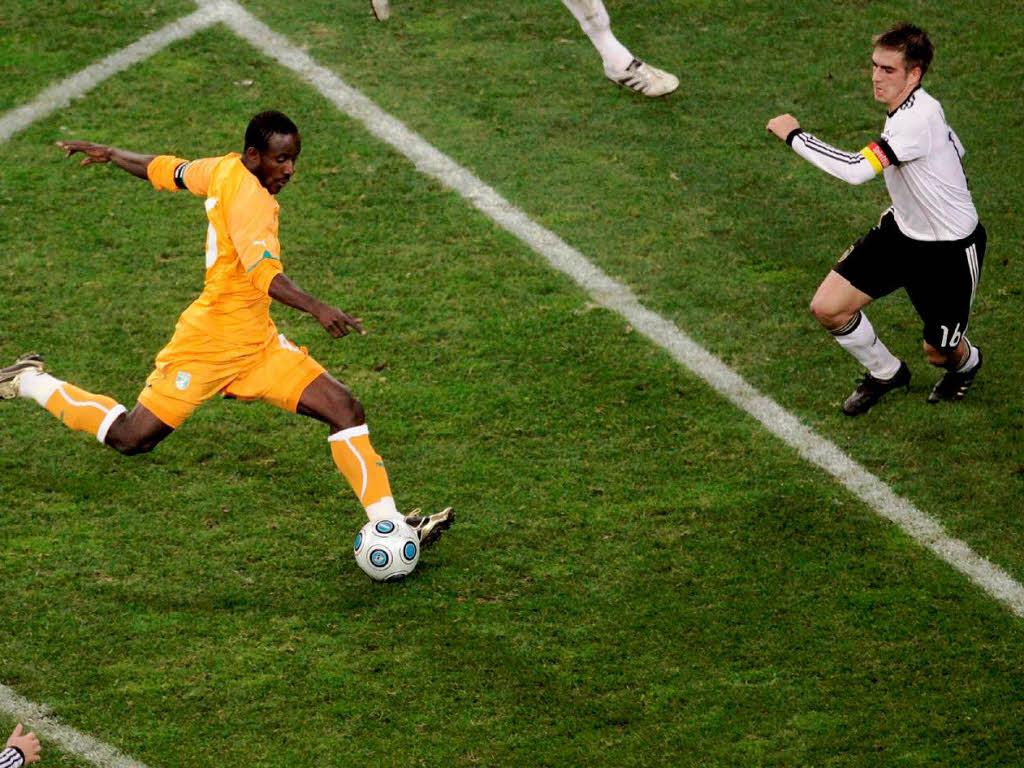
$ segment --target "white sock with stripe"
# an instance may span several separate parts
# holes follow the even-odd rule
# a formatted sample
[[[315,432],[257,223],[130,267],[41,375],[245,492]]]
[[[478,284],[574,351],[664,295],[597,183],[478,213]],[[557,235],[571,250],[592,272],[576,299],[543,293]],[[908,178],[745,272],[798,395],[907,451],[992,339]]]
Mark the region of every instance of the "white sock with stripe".
[[[874,378],[882,380],[892,379],[900,368],[900,360],[894,356],[878,338],[871,324],[863,312],[859,312],[849,322],[842,327],[831,332],[837,342],[865,367]]]
[[[620,43],[611,31],[610,18],[602,0],[562,0],[563,4],[569,9],[602,58],[605,70],[615,72],[624,72],[634,58],[628,49]]]

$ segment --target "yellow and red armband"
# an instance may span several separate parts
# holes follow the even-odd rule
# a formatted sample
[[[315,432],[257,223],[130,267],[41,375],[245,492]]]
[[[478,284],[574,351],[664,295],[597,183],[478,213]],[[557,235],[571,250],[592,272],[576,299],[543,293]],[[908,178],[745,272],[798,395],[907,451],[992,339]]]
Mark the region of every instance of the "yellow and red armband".
[[[899,166],[899,162],[891,148],[884,140],[880,139],[879,141],[873,142],[862,149],[859,153],[866,158],[874,170],[876,174],[883,172],[884,169],[891,166]]]

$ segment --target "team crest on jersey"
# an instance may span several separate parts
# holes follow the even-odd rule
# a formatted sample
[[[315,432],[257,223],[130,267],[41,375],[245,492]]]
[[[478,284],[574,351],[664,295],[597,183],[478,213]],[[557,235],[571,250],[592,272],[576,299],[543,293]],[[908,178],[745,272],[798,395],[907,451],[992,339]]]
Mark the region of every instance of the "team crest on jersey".
[[[183,391],[189,387],[191,380],[191,375],[186,372],[182,371],[177,374],[175,381],[175,386],[178,390]]]

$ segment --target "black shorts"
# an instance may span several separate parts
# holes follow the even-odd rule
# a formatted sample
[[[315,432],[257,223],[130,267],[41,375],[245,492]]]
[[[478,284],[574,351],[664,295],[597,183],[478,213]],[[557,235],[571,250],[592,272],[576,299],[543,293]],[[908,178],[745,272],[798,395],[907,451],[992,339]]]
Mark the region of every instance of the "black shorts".
[[[852,245],[832,269],[845,278],[856,288],[876,299],[903,287],[924,324],[923,337],[931,346],[948,351],[956,348],[967,329],[970,309],[980,276],[987,240],[985,229],[980,223],[969,237],[955,241],[919,241],[907,237],[898,228],[891,209],[881,217],[878,225]]]

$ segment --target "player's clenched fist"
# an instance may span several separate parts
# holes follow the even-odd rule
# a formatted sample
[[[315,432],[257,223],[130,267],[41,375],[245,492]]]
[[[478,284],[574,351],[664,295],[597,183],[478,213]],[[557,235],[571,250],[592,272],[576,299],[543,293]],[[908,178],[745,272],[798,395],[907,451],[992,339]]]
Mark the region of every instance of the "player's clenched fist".
[[[774,134],[780,139],[785,141],[793,131],[799,129],[800,125],[796,118],[789,114],[784,114],[775,117],[769,120],[766,126],[767,131]]]

